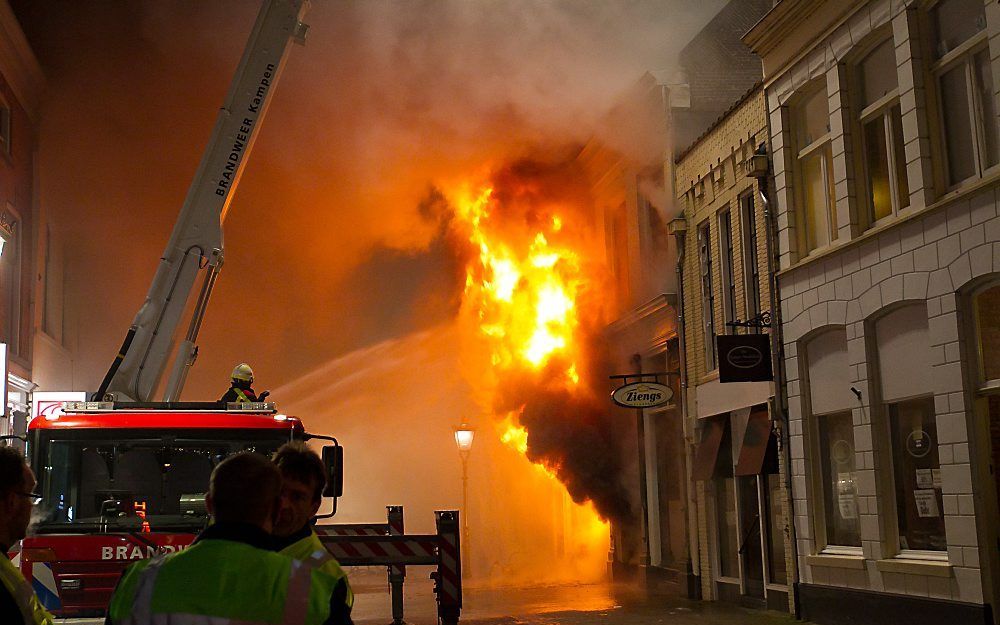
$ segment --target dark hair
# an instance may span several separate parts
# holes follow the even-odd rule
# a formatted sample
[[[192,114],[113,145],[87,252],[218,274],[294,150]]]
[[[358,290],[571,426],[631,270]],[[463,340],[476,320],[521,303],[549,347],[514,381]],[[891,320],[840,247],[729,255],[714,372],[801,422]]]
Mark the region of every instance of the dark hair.
[[[212,472],[209,489],[214,505],[214,516],[217,522],[246,522],[260,525],[272,516],[280,494],[281,484],[281,476],[277,468],[262,455],[250,452],[241,452],[224,459]]]
[[[281,470],[281,474],[306,484],[312,483],[314,488],[314,500],[320,499],[327,480],[325,465],[318,454],[312,450],[303,441],[292,441],[281,446],[274,455],[272,461]]]
[[[24,478],[24,472],[25,460],[20,451],[13,447],[4,445],[0,447],[0,496],[4,496],[13,491],[21,491],[25,489]]]

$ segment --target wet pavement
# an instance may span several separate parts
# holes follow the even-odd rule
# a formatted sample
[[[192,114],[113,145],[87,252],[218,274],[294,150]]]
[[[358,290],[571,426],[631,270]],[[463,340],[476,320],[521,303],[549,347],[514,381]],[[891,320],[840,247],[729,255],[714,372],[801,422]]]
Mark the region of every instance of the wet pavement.
[[[500,588],[472,587],[465,590],[461,622],[483,625],[788,625],[801,622],[786,614],[759,611],[711,602],[698,602],[658,595],[639,593],[628,587],[613,587],[607,584],[580,584],[521,588]],[[391,621],[390,596],[378,578],[359,577],[354,617],[356,625],[388,625]],[[411,625],[435,625],[438,621],[431,583],[411,574],[407,579],[404,597],[404,620]],[[373,587],[363,583],[371,578]]]
[[[483,625],[788,625],[797,622],[788,615],[753,610],[711,602],[698,602],[664,596],[640,594],[627,587],[614,587],[604,584],[579,584],[522,588],[500,588],[478,587],[466,588],[461,623]],[[389,625],[392,620],[389,594],[384,571],[370,570],[351,574],[357,598],[353,614],[355,625]],[[437,625],[436,605],[431,582],[418,570],[411,569],[406,582],[404,596],[404,621],[411,625]],[[99,619],[59,619],[58,623],[78,625],[97,625],[104,622]]]

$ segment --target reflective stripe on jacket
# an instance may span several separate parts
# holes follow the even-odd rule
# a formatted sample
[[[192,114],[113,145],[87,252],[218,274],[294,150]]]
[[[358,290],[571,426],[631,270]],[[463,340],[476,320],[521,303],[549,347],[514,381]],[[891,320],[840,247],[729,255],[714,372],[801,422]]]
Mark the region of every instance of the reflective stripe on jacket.
[[[30,584],[21,573],[7,557],[3,555],[0,559],[0,581],[18,605],[25,625],[53,625],[54,617],[42,606]]]
[[[279,553],[308,564],[326,573],[338,581],[342,579],[346,589],[345,602],[348,608],[353,608],[354,597],[346,574],[337,561],[324,546],[315,531],[311,531],[309,535],[285,547]]]
[[[133,564],[125,573],[111,600],[109,620],[116,625],[273,625],[284,624],[321,625],[329,616],[329,598],[335,583],[334,578],[288,557],[235,541],[214,539],[201,540],[182,552],[167,554]]]

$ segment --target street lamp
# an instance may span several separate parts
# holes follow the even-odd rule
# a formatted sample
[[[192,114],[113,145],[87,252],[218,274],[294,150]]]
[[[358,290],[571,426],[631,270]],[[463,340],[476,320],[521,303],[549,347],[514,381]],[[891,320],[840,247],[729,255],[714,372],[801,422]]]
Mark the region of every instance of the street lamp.
[[[468,459],[475,435],[475,429],[464,421],[454,432],[455,441],[462,461],[462,483],[463,487],[462,512],[462,538],[461,551],[463,562],[463,568],[468,574],[468,553],[470,548],[468,518]]]

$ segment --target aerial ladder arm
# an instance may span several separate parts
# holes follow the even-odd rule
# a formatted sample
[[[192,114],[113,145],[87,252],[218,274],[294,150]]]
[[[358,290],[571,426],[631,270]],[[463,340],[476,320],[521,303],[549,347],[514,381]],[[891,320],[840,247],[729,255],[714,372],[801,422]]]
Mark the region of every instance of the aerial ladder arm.
[[[117,401],[149,401],[156,389],[171,354],[177,328],[185,311],[198,274],[204,272],[204,280],[192,313],[187,334],[179,347],[164,398],[168,402],[178,400],[187,374],[197,355],[196,341],[212,291],[223,262],[222,224],[282,70],[292,41],[304,42],[306,26],[301,22],[310,0],[266,0],[261,8],[213,131],[145,300],[134,319],[119,352],[96,394],[97,400],[111,393]]]

